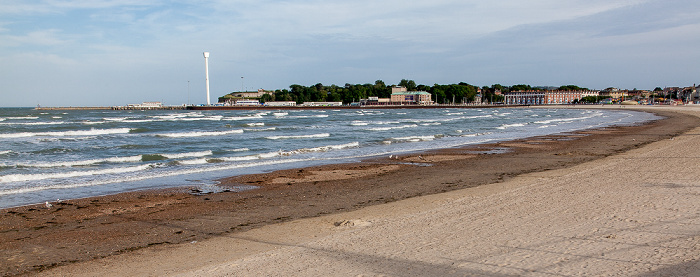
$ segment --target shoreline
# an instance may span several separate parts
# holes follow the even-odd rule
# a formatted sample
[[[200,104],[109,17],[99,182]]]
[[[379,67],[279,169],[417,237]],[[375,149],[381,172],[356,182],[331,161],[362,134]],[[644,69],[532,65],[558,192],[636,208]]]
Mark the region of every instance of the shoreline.
[[[1,259],[8,262],[0,268],[4,275],[34,272],[62,265],[131,252],[138,249],[200,241],[233,233],[237,233],[276,223],[343,212],[424,195],[431,195],[505,181],[526,173],[565,168],[640,147],[652,142],[675,136],[697,125],[697,118],[672,112],[655,111],[669,117],[644,125],[597,129],[510,141],[439,150],[409,155],[400,155],[398,159],[379,158],[352,164],[338,164],[227,178],[223,180],[222,185],[259,185],[260,189],[240,193],[228,192],[199,195],[194,195],[185,189],[142,191],[65,201],[50,209],[35,205],[0,210]],[[504,153],[487,154],[491,150],[512,149]]]

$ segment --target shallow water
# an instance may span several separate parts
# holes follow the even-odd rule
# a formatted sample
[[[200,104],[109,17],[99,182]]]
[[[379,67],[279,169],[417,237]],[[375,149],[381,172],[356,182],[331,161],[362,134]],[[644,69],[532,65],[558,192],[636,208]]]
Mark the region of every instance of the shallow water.
[[[630,124],[656,119],[655,115],[630,111],[551,109],[433,109],[360,110],[237,111],[41,111],[25,108],[2,108],[0,112],[0,208],[50,201],[108,194],[140,189],[194,185],[215,190],[215,178],[322,164],[353,161],[372,156],[387,155],[544,135],[613,125]]]

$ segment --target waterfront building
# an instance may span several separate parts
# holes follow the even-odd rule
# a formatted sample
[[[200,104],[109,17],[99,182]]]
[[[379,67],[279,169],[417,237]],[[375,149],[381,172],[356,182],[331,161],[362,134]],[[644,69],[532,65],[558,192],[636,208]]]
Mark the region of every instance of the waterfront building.
[[[321,106],[342,106],[342,102],[305,102],[300,105],[302,106],[312,106],[316,107]]]
[[[599,91],[567,91],[557,90],[541,91],[531,90],[529,91],[517,91],[507,92],[503,94],[505,99],[505,104],[510,105],[544,105],[567,104],[571,104],[584,97],[589,96],[599,96]]]
[[[257,100],[246,99],[244,100],[239,100],[235,101],[235,106],[259,106],[260,104],[261,103]]]
[[[265,106],[297,106],[297,103],[294,101],[269,101],[264,103]]]
[[[425,105],[432,104],[431,94],[425,91],[407,91],[406,87],[397,86],[392,88],[391,100],[392,104],[412,104]]]

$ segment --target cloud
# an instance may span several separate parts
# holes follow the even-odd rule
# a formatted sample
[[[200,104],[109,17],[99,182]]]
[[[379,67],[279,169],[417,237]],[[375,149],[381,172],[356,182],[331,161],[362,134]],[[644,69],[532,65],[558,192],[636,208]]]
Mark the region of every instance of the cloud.
[[[309,85],[321,82],[325,84],[365,83],[380,79],[390,84],[406,78],[425,84],[467,82],[479,85],[522,83],[548,85],[575,83],[588,87],[631,84],[638,87],[665,79],[690,80],[689,66],[678,67],[677,63],[698,57],[696,46],[700,4],[690,0],[590,0],[476,1],[438,0],[409,2],[396,0],[376,1],[268,0],[168,1],[152,0],[106,1],[37,1],[27,5],[25,1],[9,0],[0,2],[0,72],[23,67],[26,73],[45,74],[45,84],[21,82],[22,75],[0,76],[1,82],[14,91],[63,90],[69,102],[70,95],[103,94],[111,97],[100,97],[101,105],[124,104],[110,96],[117,95],[138,101],[171,99],[185,103],[183,88],[188,80],[193,90],[202,86],[202,51],[211,51],[210,66],[213,94],[223,94],[241,88],[241,76],[245,76],[245,87],[279,89],[295,83]],[[663,65],[667,72],[650,69],[650,65]]]

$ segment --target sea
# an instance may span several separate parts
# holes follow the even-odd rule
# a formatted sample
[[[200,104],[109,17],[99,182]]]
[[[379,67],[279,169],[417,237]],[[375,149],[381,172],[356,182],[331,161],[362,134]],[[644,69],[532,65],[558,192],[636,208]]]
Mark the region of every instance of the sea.
[[[628,125],[658,119],[654,114],[630,111],[570,109],[490,108],[377,109],[240,110],[210,111],[177,110],[169,111],[140,110],[124,111],[102,110],[38,110],[31,108],[0,108],[0,208],[5,208],[65,199],[73,199],[138,190],[191,186],[204,193],[222,191],[216,180],[225,177],[326,164],[353,162],[372,157],[397,155],[435,149],[448,148],[617,125]],[[256,187],[242,185],[228,190],[248,190]]]

